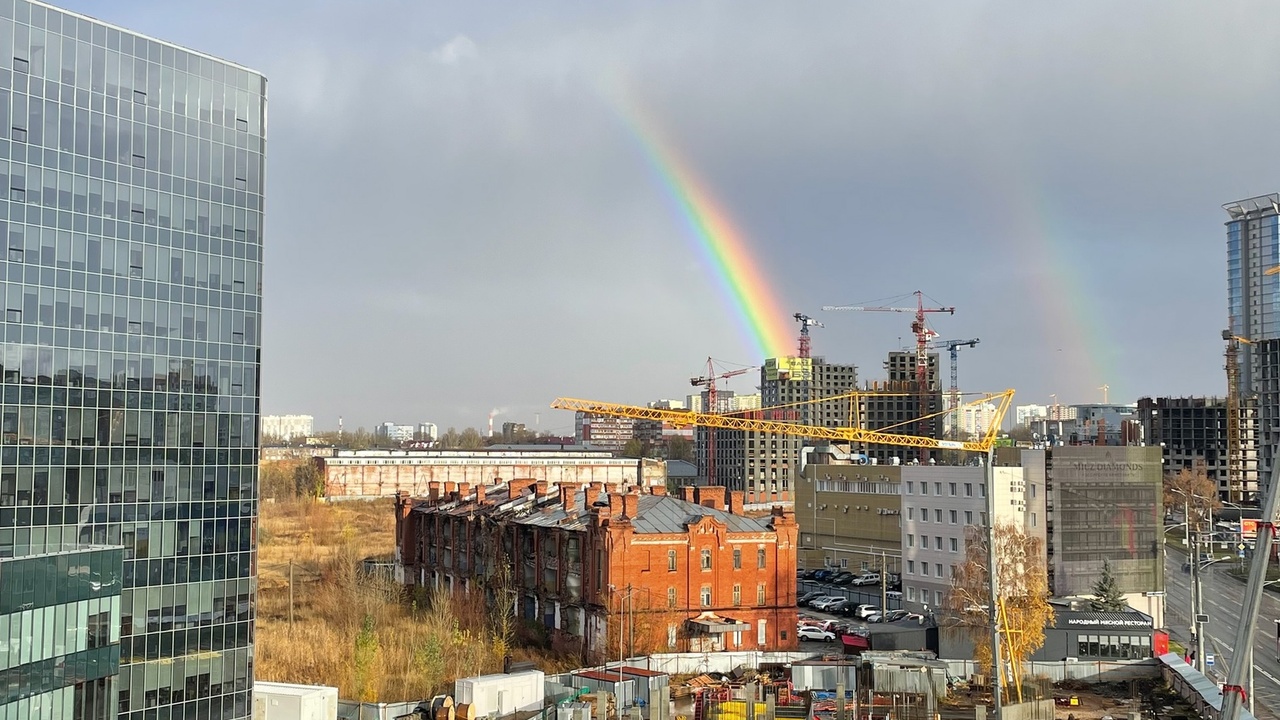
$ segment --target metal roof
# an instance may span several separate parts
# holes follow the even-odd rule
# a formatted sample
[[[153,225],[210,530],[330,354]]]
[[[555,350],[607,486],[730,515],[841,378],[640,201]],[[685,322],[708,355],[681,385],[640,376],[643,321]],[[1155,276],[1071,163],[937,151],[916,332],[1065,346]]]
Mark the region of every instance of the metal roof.
[[[650,534],[683,533],[689,524],[696,523],[702,516],[709,516],[726,525],[730,532],[761,532],[770,530],[770,518],[754,518],[733,514],[669,496],[641,495],[639,499],[637,517],[631,520],[637,533]]]

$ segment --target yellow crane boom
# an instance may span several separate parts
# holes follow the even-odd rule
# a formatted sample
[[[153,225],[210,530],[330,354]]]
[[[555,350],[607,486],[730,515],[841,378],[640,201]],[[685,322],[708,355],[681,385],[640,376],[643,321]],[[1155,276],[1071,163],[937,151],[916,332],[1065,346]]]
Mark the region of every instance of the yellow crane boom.
[[[1012,402],[1014,390],[1010,389],[1002,392],[989,394],[963,405],[975,405],[988,402],[996,402],[996,411],[986,432],[978,439],[970,441],[947,440],[851,427],[823,427],[778,420],[760,419],[748,415],[768,413],[769,408],[737,414],[722,414],[660,409],[572,398],[557,398],[550,406],[555,409],[569,410],[602,415],[664,422],[677,426],[698,426],[759,432],[766,432],[842,442],[872,443],[919,448],[959,450],[986,453],[992,448],[1000,430],[1000,425]],[[877,394],[860,392],[840,396],[824,397],[821,402],[847,396],[853,397]]]

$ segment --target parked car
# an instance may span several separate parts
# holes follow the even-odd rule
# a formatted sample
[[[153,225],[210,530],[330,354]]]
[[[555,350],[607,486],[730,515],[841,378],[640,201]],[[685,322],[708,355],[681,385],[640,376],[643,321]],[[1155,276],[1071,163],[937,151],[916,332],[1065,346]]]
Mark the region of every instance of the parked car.
[[[872,615],[881,613],[881,609],[872,605],[862,605],[857,605],[852,616],[865,620]]]
[[[825,581],[834,574],[831,570],[822,569],[815,572],[813,579],[817,581]]]
[[[823,608],[823,612],[831,612],[832,615],[837,615],[844,611],[845,607],[849,606],[849,601],[845,600],[845,598],[840,599]]]
[[[811,591],[803,594],[797,598],[797,607],[806,607],[811,601],[825,596],[825,594],[819,591]]]
[[[880,577],[879,573],[873,572],[868,572],[857,576],[852,580],[851,584],[855,586],[863,586],[880,584]]]
[[[873,613],[866,618],[867,623],[883,623],[894,622],[906,618],[910,613],[906,610],[899,609],[880,613]]]
[[[830,580],[831,583],[837,585],[848,585],[854,580],[855,576],[849,572],[846,571],[835,574]]]
[[[903,599],[903,595],[901,591],[892,590],[887,592],[886,593],[886,598],[890,600],[896,600],[900,601]]]
[[[844,600],[844,598],[829,596],[825,596],[825,597],[811,602],[809,606],[814,609],[825,612],[831,605]]]
[[[830,642],[835,640],[835,634],[831,631],[812,626],[803,626],[797,629],[797,637],[802,641],[809,640]]]

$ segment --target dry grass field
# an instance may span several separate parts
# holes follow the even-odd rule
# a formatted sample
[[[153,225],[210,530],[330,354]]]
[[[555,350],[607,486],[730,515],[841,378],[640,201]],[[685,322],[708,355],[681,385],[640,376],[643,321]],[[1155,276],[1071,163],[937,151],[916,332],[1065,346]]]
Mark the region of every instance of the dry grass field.
[[[262,503],[259,540],[259,586],[256,634],[256,676],[259,680],[338,686],[341,698],[385,702],[426,699],[440,692],[451,692],[454,678],[501,671],[502,656],[482,609],[483,603],[463,597],[420,598],[419,602],[406,601],[397,585],[358,573],[360,558],[391,553],[394,545],[394,518],[392,501],[327,503],[301,499]],[[535,659],[550,671],[566,663],[516,650],[515,659]],[[289,568],[292,561],[294,578],[293,623],[289,620]]]

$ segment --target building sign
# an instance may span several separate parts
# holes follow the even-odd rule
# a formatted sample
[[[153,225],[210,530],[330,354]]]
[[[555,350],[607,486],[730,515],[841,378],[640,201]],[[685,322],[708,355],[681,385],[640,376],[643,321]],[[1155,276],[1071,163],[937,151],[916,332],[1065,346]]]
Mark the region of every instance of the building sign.
[[[813,376],[812,363],[812,358],[784,357],[766,359],[764,366],[765,379],[771,381],[781,380],[802,381],[811,381]]]
[[[1139,619],[1101,619],[1079,618],[1072,618],[1067,620],[1067,626],[1108,627],[1132,627],[1151,628],[1151,622]]]
[[[1256,539],[1259,520],[1255,519],[1242,519],[1241,523],[1242,539]]]

